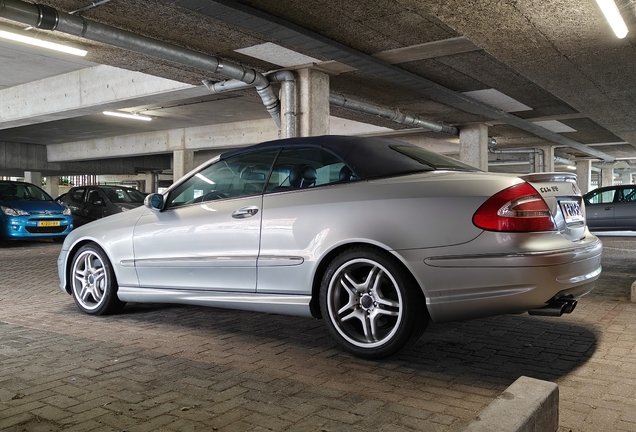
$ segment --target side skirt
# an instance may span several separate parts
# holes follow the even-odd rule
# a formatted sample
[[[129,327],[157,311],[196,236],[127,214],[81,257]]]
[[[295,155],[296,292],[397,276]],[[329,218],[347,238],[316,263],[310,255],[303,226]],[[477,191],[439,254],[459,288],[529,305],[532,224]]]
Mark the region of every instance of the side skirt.
[[[312,317],[309,306],[311,296],[297,295],[286,295],[245,293],[191,290],[144,288],[120,286],[118,290],[118,298],[125,302],[154,303],[174,303],[252,311],[287,315]]]

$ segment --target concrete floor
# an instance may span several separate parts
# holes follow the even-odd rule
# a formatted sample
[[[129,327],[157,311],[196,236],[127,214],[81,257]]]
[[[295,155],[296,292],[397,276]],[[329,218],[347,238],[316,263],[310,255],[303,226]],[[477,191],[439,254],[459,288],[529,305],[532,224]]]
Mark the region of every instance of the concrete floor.
[[[432,324],[418,344],[397,357],[382,361],[366,361],[350,357],[332,341],[320,320],[197,307],[154,305],[128,305],[121,315],[94,318],[78,312],[71,297],[59,291],[55,264],[60,245],[47,242],[12,243],[0,246],[0,431],[279,431],[459,431],[521,374],[558,383],[560,390],[560,431],[636,431],[636,305],[629,301],[631,284],[636,278],[634,259],[636,237],[604,236],[604,271],[594,291],[582,300],[573,314],[556,319],[515,315],[446,324]]]

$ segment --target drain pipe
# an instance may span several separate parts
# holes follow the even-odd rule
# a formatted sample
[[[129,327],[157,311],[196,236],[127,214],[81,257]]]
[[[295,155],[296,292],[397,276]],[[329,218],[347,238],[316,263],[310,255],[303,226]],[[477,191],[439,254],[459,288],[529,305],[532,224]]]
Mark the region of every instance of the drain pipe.
[[[381,117],[390,120],[394,122],[411,126],[424,128],[432,131],[451,135],[458,136],[459,132],[458,128],[427,120],[421,119],[414,115],[409,114],[405,114],[396,109],[387,108],[357,100],[348,99],[341,95],[331,92],[329,100],[331,105]]]
[[[285,112],[283,113],[285,120],[285,130],[287,138],[297,137],[297,128],[296,121],[297,111],[296,88],[296,83],[294,75],[291,71],[285,70],[281,70],[266,75],[266,78],[271,82],[280,82],[284,91],[285,101]]]
[[[20,0],[0,0],[0,17],[25,24],[38,29],[57,31],[139,53],[189,66],[198,69],[222,75],[231,79],[235,79],[255,88],[267,110],[280,129],[280,103],[269,82],[263,75],[253,70],[204,54],[156,40],[92,21],[87,20],[81,17],[62,12],[47,6],[36,4],[27,3]]]
[[[540,149],[519,149],[499,150],[489,147],[489,152],[495,154],[528,154],[528,161],[530,165],[530,171],[533,172],[535,164],[535,154],[538,154],[539,162],[539,172],[545,172],[544,157],[544,151]]]
[[[446,125],[428,120],[421,119],[415,115],[402,113],[398,110],[384,107],[353,99],[348,99],[341,95],[331,92],[329,99],[331,105],[380,117],[390,120],[394,122],[411,126],[424,128],[436,132],[459,136],[459,129],[455,127]],[[227,92],[246,88],[245,83],[235,80],[229,80],[215,83],[210,80],[204,80],[203,83],[209,90],[216,93]],[[295,83],[293,75],[290,71],[279,71],[272,74],[268,74],[267,77],[271,82],[281,82],[285,85],[294,86],[295,89]],[[287,97],[295,96],[295,90],[293,91],[286,91]],[[285,115],[291,114],[287,119],[293,118],[295,124],[295,117],[296,113],[290,113],[286,112]],[[288,107],[295,107],[295,99],[293,103],[286,101]]]
[[[277,72],[267,73],[264,75],[269,82],[280,82],[284,90],[285,100],[285,111],[283,114],[285,118],[285,134],[286,138],[296,137],[296,117],[297,113],[296,98],[296,83],[295,78],[292,72],[287,70],[275,71]],[[249,87],[245,82],[234,79],[218,82],[214,82],[208,79],[201,81],[212,93],[222,93],[245,89]]]

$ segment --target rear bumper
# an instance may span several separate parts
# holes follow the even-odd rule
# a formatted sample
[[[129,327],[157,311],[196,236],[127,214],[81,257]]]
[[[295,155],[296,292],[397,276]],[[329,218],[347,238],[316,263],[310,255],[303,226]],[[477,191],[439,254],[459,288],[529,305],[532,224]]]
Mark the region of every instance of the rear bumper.
[[[450,254],[420,257],[421,261],[408,257],[409,264],[415,267],[414,272],[425,293],[429,312],[433,321],[441,322],[475,318],[510,313],[520,313],[540,308],[557,298],[568,296],[578,298],[591,291],[601,272],[602,243],[591,234],[584,239],[559,250],[543,251],[536,250],[491,254],[468,254],[464,255]],[[467,249],[465,244],[456,249]]]

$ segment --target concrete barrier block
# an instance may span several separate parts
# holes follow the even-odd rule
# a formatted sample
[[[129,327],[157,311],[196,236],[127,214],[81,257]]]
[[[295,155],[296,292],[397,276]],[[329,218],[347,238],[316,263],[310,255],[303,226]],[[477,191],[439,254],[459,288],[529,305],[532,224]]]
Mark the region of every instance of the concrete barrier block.
[[[558,386],[554,383],[522,376],[511,385],[494,401],[479,414],[463,432],[554,432],[558,429],[559,421],[559,397]]]
[[[631,286],[631,302],[636,302],[636,281],[634,281]]]

